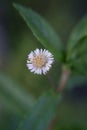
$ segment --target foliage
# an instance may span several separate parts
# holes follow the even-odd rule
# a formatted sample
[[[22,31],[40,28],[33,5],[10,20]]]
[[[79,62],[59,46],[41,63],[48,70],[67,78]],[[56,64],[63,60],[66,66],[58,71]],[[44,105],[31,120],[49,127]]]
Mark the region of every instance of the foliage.
[[[14,6],[19,12],[26,22],[28,26],[32,31],[33,33],[36,37],[43,45],[45,47],[51,51],[55,56],[58,61],[59,59],[62,60],[59,58],[63,58],[62,57],[61,51],[63,50],[61,41],[59,37],[57,35],[53,30],[49,24],[39,15],[35,12],[30,9],[28,9],[24,7],[20,6],[22,5],[14,4]]]
[[[67,83],[67,88],[70,92],[70,90],[73,86],[73,84],[77,85],[79,80],[80,80],[79,84],[85,81],[86,80],[87,68],[87,49],[86,51],[87,45],[87,16],[84,17],[75,28],[72,32],[68,41],[67,47],[65,50],[63,43],[62,43],[60,38],[44,18],[34,11],[23,6],[18,4],[13,4],[25,21],[28,26],[31,30],[37,39],[41,42],[43,46],[52,52],[56,60],[60,62],[61,65],[61,70],[64,77],[61,81],[62,81],[62,85],[58,84],[64,88]],[[2,73],[0,75],[0,97],[3,103],[9,110],[10,107],[11,112],[12,112],[16,113],[15,118],[12,123],[16,126],[15,130],[48,130],[49,126],[50,126],[53,119],[57,118],[58,121],[57,113],[59,117],[59,105],[63,96],[62,95],[62,91],[57,91],[57,85],[54,92],[53,88],[51,89],[44,94],[42,94],[36,101],[33,97],[33,96],[28,93],[24,90],[19,85],[15,84],[12,80]],[[83,123],[79,120],[77,125],[73,123],[70,127],[64,124],[63,128],[59,120],[60,125],[56,124],[53,130],[78,129],[87,129],[85,126],[83,128],[84,122]],[[68,122],[72,120],[70,116],[69,118],[68,112],[69,113],[65,103],[65,106],[62,106],[62,108],[67,109],[67,111],[65,117],[66,117],[68,118]],[[66,72],[70,72],[72,74],[67,77],[66,77]],[[67,125],[66,121],[66,118],[64,119],[63,115],[62,119]],[[68,83],[64,82],[67,81],[67,78],[69,78],[69,82]],[[78,124],[82,123],[81,127],[79,127],[80,125]],[[11,128],[12,130],[15,128]],[[63,67],[64,70],[62,70]],[[61,87],[60,90],[62,90]],[[15,120],[18,119],[18,121]]]
[[[30,114],[29,113],[29,117],[27,114],[27,116],[23,122],[22,121],[20,128],[19,126],[18,130],[30,130],[28,129],[35,130],[41,130],[41,129],[43,130],[48,128],[51,121],[55,116],[58,108],[56,107],[58,107],[58,103],[60,98],[59,96],[52,92],[51,93],[50,92],[46,93],[47,94],[41,96],[36,103],[33,108]]]

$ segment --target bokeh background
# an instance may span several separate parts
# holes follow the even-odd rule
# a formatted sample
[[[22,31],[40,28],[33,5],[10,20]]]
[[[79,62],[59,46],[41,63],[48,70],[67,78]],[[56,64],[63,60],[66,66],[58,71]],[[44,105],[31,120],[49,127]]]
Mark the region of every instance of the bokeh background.
[[[66,47],[68,38],[72,30],[81,18],[86,14],[87,14],[87,1],[85,0],[0,0],[0,130],[16,130],[17,127],[23,117],[28,111],[29,109],[40,95],[48,90],[52,87],[56,87],[57,86],[61,71],[61,64],[56,61],[55,62],[52,68],[49,73],[45,76],[41,75],[42,76],[35,75],[29,72],[26,66],[26,62],[27,56],[30,51],[35,49],[38,48],[43,48],[43,47],[40,42],[38,42],[19,14],[14,8],[12,4],[14,2],[16,2],[31,8],[35,11],[37,12],[45,18],[56,31],[61,38],[63,42],[65,47]],[[87,130],[87,86],[86,77],[79,75],[75,76],[77,77],[72,76],[69,83],[67,83],[65,91],[62,102],[60,105],[59,110],[58,120],[56,123],[56,127],[52,130]]]

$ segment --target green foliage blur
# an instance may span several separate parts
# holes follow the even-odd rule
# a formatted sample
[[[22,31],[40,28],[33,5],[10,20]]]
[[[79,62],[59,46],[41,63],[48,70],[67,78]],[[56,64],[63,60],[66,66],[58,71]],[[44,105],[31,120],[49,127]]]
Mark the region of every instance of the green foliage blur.
[[[4,0],[0,2],[0,116],[0,130],[16,130],[19,126],[19,125],[27,114],[31,114],[32,107],[33,107],[40,96],[52,88],[53,90],[57,85],[60,77],[61,71],[61,63],[55,60],[55,62],[52,68],[48,73],[47,76],[40,75],[34,75],[33,73],[29,72],[26,66],[26,62],[28,53],[33,50],[37,48],[45,48],[37,40],[33,35],[23,20],[18,13],[14,8],[12,4],[14,2],[24,5],[31,8],[37,12],[45,18],[52,26],[56,31],[61,38],[64,44],[66,50],[66,46],[67,40],[73,28],[77,23],[83,15],[84,16],[87,12],[87,10],[85,6],[87,2],[85,1],[66,0],[68,1],[60,0],[43,0],[45,1],[39,0],[35,1],[35,0]],[[65,92],[63,95],[62,100],[59,107],[58,106],[57,120],[53,129],[54,130],[87,130],[87,88],[86,77],[80,75],[74,76],[74,72],[66,86]],[[43,115],[43,110],[42,113]]]

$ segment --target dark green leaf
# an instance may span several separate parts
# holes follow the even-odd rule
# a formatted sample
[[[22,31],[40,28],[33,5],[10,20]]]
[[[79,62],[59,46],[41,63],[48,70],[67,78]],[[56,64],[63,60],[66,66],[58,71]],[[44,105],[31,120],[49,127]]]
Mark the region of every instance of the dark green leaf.
[[[70,59],[73,54],[74,56],[74,50],[76,47],[77,46],[78,46],[80,40],[84,38],[87,38],[87,15],[84,17],[83,18],[77,25],[74,30],[73,30],[68,43],[68,52],[67,56],[68,54],[68,59]],[[83,44],[83,43],[84,42],[80,43]]]
[[[47,22],[38,14],[32,10],[30,9],[28,9],[20,5],[16,4],[14,4],[14,7],[18,10],[20,14],[24,19],[28,26],[36,37],[43,45],[45,47],[53,53],[57,60],[61,60],[62,56],[62,51],[61,53],[62,49],[62,44],[58,36]]]
[[[35,105],[28,118],[27,116],[26,118],[21,124],[19,129],[17,130],[47,130],[48,127],[51,121],[56,115],[58,109],[58,105],[60,97],[60,96],[52,94],[48,95],[50,94],[46,94],[46,95],[40,97],[40,98]]]
[[[71,61],[71,65],[73,69],[73,71],[83,75],[87,75],[87,38],[84,37],[84,38],[79,41],[79,45],[78,43],[74,49],[74,52],[72,53],[71,57],[70,61],[71,59],[70,63]]]
[[[87,58],[86,60],[87,56],[87,54],[85,57],[81,58],[76,61],[77,60],[73,61],[73,71],[78,73],[79,74],[87,76]]]

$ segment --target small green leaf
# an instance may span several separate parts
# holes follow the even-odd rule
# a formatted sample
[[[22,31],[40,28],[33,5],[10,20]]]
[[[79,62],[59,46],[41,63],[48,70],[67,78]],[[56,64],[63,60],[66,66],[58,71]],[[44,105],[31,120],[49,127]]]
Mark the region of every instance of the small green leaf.
[[[67,56],[68,58],[67,57],[68,60],[71,59],[72,55],[74,55],[74,51],[76,47],[77,46],[78,46],[80,40],[86,38],[87,38],[87,14],[84,18],[83,16],[83,19],[80,21],[72,32],[72,33],[69,39],[68,46],[68,51]],[[83,44],[83,43],[84,42],[80,43]]]
[[[16,4],[14,4],[14,7],[18,10],[20,14],[24,19],[28,26],[36,37],[43,45],[45,47],[53,53],[57,60],[62,60],[62,51],[61,53],[62,49],[62,44],[59,37],[58,36],[47,22],[38,14],[32,10],[30,9],[28,9],[20,5]]]
[[[32,110],[30,115],[25,119],[24,120],[21,124],[19,128],[17,129],[20,130],[47,130],[48,127],[51,122],[51,121],[56,115],[58,109],[58,105],[60,97],[60,96],[52,94],[47,94],[45,95],[40,97],[40,98],[35,105]]]
[[[84,57],[80,59],[79,59],[76,61],[77,60],[73,61],[72,68],[73,66],[73,72],[77,73],[75,74],[80,74],[84,76],[87,76],[87,58],[86,60],[87,56],[86,54],[86,57]]]
[[[73,54],[71,56],[70,62],[74,72],[77,72],[77,74],[81,74],[86,76],[87,74],[87,38],[82,38],[84,39],[81,39],[75,48]]]

